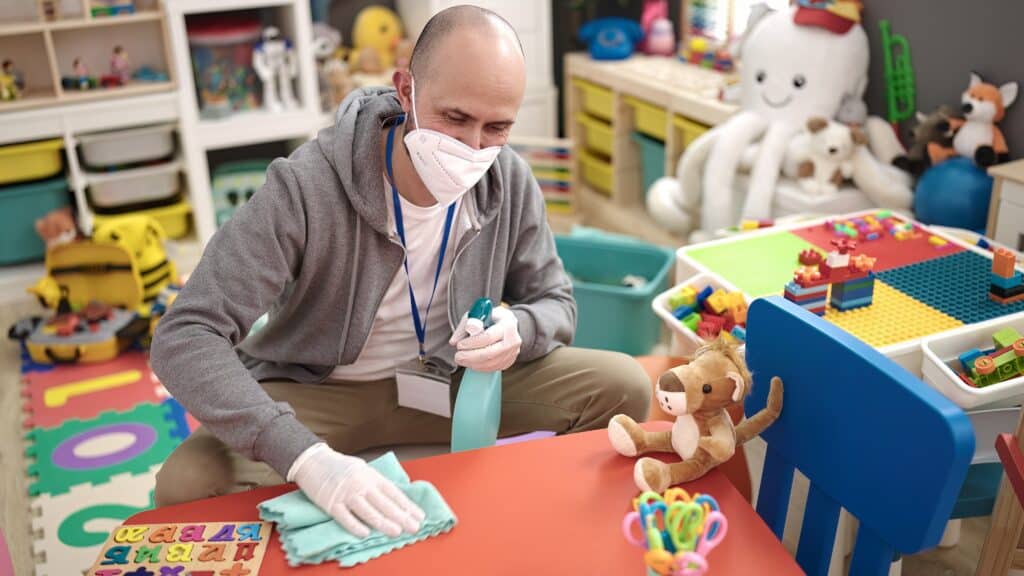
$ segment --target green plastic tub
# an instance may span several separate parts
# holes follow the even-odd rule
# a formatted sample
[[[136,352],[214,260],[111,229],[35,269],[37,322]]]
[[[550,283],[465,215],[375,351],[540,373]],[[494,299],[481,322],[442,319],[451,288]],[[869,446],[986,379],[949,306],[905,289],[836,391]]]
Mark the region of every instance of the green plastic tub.
[[[658,341],[663,323],[652,311],[651,304],[657,294],[667,289],[667,276],[675,257],[670,251],[640,242],[626,241],[592,235],[582,237],[556,236],[557,249],[567,271],[572,278],[578,313],[574,346],[616,351],[634,355],[647,354]],[[639,287],[624,286],[622,282],[627,275],[638,276],[647,281]]]
[[[49,180],[5,187],[0,187],[0,266],[43,259],[45,255],[45,244],[36,232],[34,226],[35,220],[54,210],[67,206],[69,201],[67,181],[63,177]]]
[[[632,132],[632,139],[639,145],[641,163],[642,183],[645,198],[649,189],[654,182],[665,175],[665,146],[663,142],[645,135],[638,132]]]

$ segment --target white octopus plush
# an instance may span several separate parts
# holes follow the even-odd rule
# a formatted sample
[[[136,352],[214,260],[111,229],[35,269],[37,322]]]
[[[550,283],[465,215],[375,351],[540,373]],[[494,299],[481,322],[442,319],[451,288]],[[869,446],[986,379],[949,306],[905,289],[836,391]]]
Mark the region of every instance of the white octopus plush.
[[[865,122],[866,111],[862,99],[868,83],[869,42],[860,23],[841,34],[816,26],[800,25],[794,22],[797,5],[785,10],[772,11],[760,6],[756,7],[738,53],[742,63],[740,77],[740,111],[693,142],[680,159],[675,178],[662,178],[653,185],[648,195],[648,210],[661,225],[680,235],[699,229],[690,239],[702,239],[710,232],[736,224],[737,220],[771,218],[774,194],[789,143],[811,117],[838,118],[846,122]],[[909,176],[882,164],[864,147],[859,147],[853,159],[853,181],[875,204],[893,208],[908,208],[912,198]],[[735,179],[739,168],[750,169],[749,187],[740,210]]]

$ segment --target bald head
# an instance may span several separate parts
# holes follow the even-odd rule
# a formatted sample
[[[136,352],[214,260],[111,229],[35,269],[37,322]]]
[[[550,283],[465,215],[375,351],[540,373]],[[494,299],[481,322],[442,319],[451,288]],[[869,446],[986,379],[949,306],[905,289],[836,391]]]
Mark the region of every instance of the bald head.
[[[517,34],[512,26],[498,14],[488,9],[470,5],[461,5],[448,8],[437,13],[426,23],[417,40],[411,58],[410,69],[415,76],[425,80],[431,76],[435,66],[443,52],[444,45],[454,37],[469,34],[475,37],[486,37],[492,42],[502,42],[504,48],[514,48],[520,58],[524,58],[522,46]]]

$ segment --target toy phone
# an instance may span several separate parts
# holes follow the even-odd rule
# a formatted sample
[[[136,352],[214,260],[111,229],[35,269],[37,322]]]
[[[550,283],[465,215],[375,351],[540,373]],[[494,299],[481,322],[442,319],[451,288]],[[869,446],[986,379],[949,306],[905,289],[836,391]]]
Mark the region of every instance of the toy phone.
[[[592,58],[602,60],[611,60],[628,58],[632,53],[635,45],[643,39],[644,33],[638,22],[624,18],[611,17],[598,19],[587,23],[579,30],[578,37],[589,45],[590,54]]]

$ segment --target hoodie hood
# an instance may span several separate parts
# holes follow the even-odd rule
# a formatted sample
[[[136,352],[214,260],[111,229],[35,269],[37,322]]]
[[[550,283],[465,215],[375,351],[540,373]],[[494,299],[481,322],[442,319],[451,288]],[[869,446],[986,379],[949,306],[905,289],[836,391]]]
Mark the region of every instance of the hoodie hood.
[[[352,207],[372,228],[383,234],[389,234],[387,199],[383,186],[384,163],[380,153],[381,140],[390,126],[402,124],[404,114],[394,88],[373,87],[354,90],[343,101],[337,111],[335,125],[320,131],[317,138],[322,153],[340,180],[342,193],[346,194]],[[496,216],[501,204],[504,189],[501,173],[496,162],[480,182],[465,195],[473,197],[481,226]],[[504,146],[501,155],[514,154]],[[401,137],[396,137],[396,145],[403,145]]]

